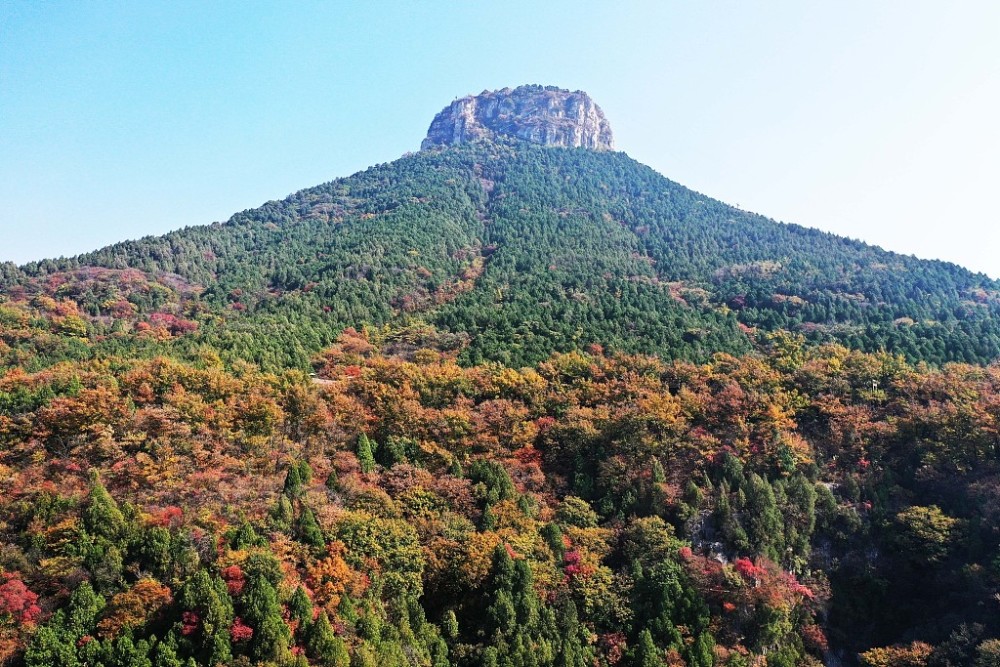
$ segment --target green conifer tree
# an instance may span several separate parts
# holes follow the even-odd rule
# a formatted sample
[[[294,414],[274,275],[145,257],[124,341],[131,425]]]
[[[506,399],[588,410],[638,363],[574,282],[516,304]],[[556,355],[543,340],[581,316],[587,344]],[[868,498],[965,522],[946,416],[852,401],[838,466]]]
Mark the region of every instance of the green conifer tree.
[[[662,464],[658,458],[654,458],[653,460],[651,472],[651,479],[654,484],[662,484],[666,482],[666,475]]]
[[[774,493],[769,482],[756,474],[751,474],[745,489],[746,499],[744,509],[747,519],[747,534],[752,552],[764,556],[779,563],[784,552],[784,531],[783,518],[778,509]]]
[[[249,643],[251,656],[257,660],[281,663],[289,656],[290,631],[282,616],[282,611],[275,588],[264,572],[248,569],[242,598],[243,606],[243,619],[254,631]]]
[[[115,540],[122,535],[125,529],[125,519],[117,504],[102,483],[96,470],[91,470],[90,475],[91,488],[88,496],[87,505],[83,512],[84,527],[92,534],[110,540]]]
[[[326,612],[322,611],[310,629],[307,640],[307,649],[310,656],[325,667],[348,667],[351,661],[344,641],[335,635]]]
[[[53,617],[48,624],[41,627],[33,636],[24,655],[24,664],[28,667],[49,667],[56,665],[75,667],[80,664],[77,658],[77,639],[63,629],[59,618]]]
[[[295,462],[288,468],[283,487],[282,493],[290,498],[295,498],[300,495],[303,487],[303,480],[301,479],[299,467]]]
[[[232,536],[231,545],[234,550],[241,550],[253,547],[266,545],[268,541],[260,536],[249,521],[244,520],[236,531]]]
[[[93,633],[98,616],[105,606],[105,599],[96,593],[89,582],[83,581],[71,594],[67,612],[68,616],[66,626],[75,638],[79,639],[85,635]]]
[[[695,642],[686,649],[686,663],[692,667],[713,667],[715,658],[714,656],[715,640],[709,632],[706,631],[699,634]]]
[[[480,529],[483,531],[491,531],[495,529],[497,521],[496,517],[492,510],[491,505],[487,504],[484,509],[480,521]]]
[[[156,643],[152,653],[153,667],[184,667],[183,662],[178,655],[178,649],[176,636],[171,631],[163,640]]]
[[[297,467],[298,467],[299,477],[303,486],[308,486],[313,481],[313,472],[311,467],[307,461],[303,460],[298,462]]]
[[[375,651],[369,643],[364,642],[355,649],[350,661],[350,667],[380,667],[378,657]]]
[[[560,606],[557,616],[559,648],[555,663],[556,667],[588,667],[594,663],[594,653],[589,644],[589,635],[585,627],[580,623],[576,605],[569,599]]]
[[[449,640],[452,641],[458,638],[459,634],[459,624],[454,610],[449,609],[443,615],[441,623],[441,630],[444,637]]]
[[[294,510],[291,502],[288,496],[284,492],[279,496],[274,506],[270,509],[268,517],[270,526],[273,529],[280,532],[287,532],[291,528],[294,517]]]
[[[372,472],[375,468],[375,453],[377,446],[370,440],[366,434],[362,433],[358,438],[357,445],[357,456],[360,466],[362,472],[366,474]]]
[[[303,506],[298,519],[296,527],[296,531],[299,538],[302,542],[317,549],[321,549],[325,547],[325,539],[313,512],[310,508]]]
[[[633,664],[637,667],[665,667],[665,662],[662,651],[656,647],[649,629],[647,628],[640,633],[638,641],[634,649],[634,653]]]
[[[313,622],[312,618],[313,614],[313,606],[304,588],[300,585],[296,589],[288,603],[289,619],[298,622],[299,633],[304,637],[307,633],[310,626]]]
[[[221,578],[203,569],[197,572],[182,588],[179,600],[181,609],[195,613],[199,619],[200,632],[196,638],[196,653],[203,664],[227,664],[232,660],[231,640],[229,631],[234,619],[233,604],[225,582]]]

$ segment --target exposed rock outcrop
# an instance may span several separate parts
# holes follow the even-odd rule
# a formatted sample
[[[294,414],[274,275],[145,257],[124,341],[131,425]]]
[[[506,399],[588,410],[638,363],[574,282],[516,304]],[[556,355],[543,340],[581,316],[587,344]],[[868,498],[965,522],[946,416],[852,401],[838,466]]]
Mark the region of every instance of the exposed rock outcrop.
[[[435,116],[420,149],[494,139],[502,135],[548,146],[581,147],[596,150],[613,150],[613,138],[611,128],[600,107],[583,91],[572,92],[551,86],[527,85],[512,89],[506,88],[456,100]]]

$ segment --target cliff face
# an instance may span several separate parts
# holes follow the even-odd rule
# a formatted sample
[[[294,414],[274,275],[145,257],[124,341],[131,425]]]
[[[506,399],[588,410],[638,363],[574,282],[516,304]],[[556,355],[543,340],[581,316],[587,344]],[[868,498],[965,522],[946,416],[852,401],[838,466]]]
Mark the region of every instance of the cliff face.
[[[581,147],[597,150],[613,150],[613,138],[611,128],[600,107],[583,91],[572,92],[549,86],[531,85],[484,92],[476,96],[468,96],[457,100],[435,116],[420,149],[494,139],[499,136],[508,136],[548,146]]]

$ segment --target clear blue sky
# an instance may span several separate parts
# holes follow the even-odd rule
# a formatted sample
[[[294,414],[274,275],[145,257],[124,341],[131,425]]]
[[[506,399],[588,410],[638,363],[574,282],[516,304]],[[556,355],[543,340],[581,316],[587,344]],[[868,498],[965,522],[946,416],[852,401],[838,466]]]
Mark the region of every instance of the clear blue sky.
[[[922,257],[947,259],[1000,278],[1000,217],[995,200],[1000,178],[1000,6],[995,0],[953,2],[914,0],[647,2],[261,2],[44,2],[0,0],[0,260],[23,261],[82,252],[111,242],[229,218],[232,213],[417,149],[432,116],[455,97],[508,85],[541,83],[588,91],[607,112],[620,148],[671,178],[710,195],[784,221],[825,229]]]

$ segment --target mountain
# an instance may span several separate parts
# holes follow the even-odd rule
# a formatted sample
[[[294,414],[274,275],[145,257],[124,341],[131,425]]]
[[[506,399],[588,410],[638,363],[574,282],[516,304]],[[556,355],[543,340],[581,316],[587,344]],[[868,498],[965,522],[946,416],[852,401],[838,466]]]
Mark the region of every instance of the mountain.
[[[0,664],[18,667],[293,667],[819,667],[1000,665],[1000,365],[978,364],[997,357],[998,284],[954,265],[919,260],[736,209],[676,184],[612,148],[607,120],[586,94],[530,85],[457,100],[434,119],[423,151],[234,215],[228,222],[122,243],[74,258],[0,267]]]
[[[128,343],[126,334],[148,328],[167,333],[140,345],[149,351],[192,356],[206,344],[229,360],[244,359],[272,368],[304,366],[345,327],[428,324],[457,337],[465,363],[493,360],[516,366],[542,361],[552,353],[599,344],[610,350],[657,353],[669,358],[704,360],[717,351],[746,353],[764,333],[781,329],[797,332],[814,342],[839,341],[858,349],[903,354],[908,360],[987,362],[1000,355],[1000,284],[951,264],[917,259],[740,210],[683,187],[611,148],[611,131],[599,108],[584,94],[530,85],[457,100],[436,117],[420,152],[234,215],[228,222],[118,244],[70,259],[49,260],[0,270],[1,290],[13,299],[64,298],[78,304],[93,350],[81,350],[77,340],[52,342],[45,353],[54,358],[111,352]]]

